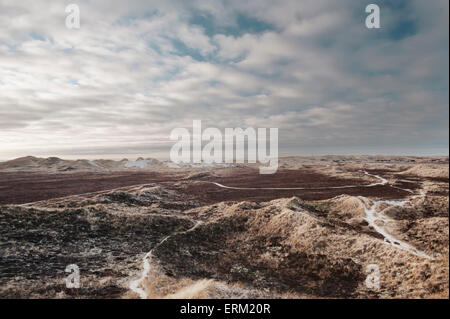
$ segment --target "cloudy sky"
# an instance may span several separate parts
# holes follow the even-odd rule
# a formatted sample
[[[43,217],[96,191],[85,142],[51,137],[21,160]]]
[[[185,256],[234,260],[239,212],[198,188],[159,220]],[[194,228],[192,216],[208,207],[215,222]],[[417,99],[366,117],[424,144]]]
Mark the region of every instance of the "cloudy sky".
[[[81,29],[68,29],[65,25],[67,1],[0,0],[0,160],[27,155],[95,158],[146,155],[167,159],[172,143],[169,139],[170,131],[177,127],[192,127],[192,119],[200,119],[205,127],[278,127],[280,155],[341,154],[448,154],[449,130],[449,33],[448,0],[363,1],[359,0],[218,1],[204,0],[182,1],[92,1],[71,1],[80,7]],[[365,6],[376,2],[381,8],[381,29],[365,28]]]

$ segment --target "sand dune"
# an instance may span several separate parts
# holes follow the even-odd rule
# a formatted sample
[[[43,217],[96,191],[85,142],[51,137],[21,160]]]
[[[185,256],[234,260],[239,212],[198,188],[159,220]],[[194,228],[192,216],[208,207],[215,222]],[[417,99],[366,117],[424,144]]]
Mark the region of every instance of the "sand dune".
[[[27,157],[4,163],[2,167],[0,189],[7,205],[0,206],[1,241],[0,264],[0,297],[69,298],[77,297],[90,298],[448,298],[449,285],[448,180],[443,179],[447,164],[424,159],[419,163],[396,163],[381,164],[374,159],[348,158],[318,160],[289,158],[275,176],[260,176],[253,167],[187,167],[171,169],[152,160],[138,159],[129,164],[130,171],[112,172],[96,172],[113,165],[108,161],[66,161],[56,158],[42,159]],[[81,269],[81,288],[77,290],[65,288],[65,266],[76,263]],[[375,266],[379,268],[380,286],[377,290],[367,286],[367,271]],[[45,199],[17,205],[15,198],[28,193],[41,194]],[[92,166],[93,172],[60,173],[68,165],[81,170]],[[215,183],[233,186],[237,189],[220,188]],[[114,163],[121,170],[127,160]],[[158,172],[140,172],[150,166]],[[58,192],[65,192],[63,197],[54,195]]]

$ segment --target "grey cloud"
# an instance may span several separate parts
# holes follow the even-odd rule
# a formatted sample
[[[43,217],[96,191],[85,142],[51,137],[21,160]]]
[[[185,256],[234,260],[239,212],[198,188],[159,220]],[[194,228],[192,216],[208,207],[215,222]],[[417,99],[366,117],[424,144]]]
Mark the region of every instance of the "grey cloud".
[[[17,153],[81,154],[85,152],[102,154],[163,152],[160,145],[170,145],[168,137],[172,128],[191,125],[193,119],[202,119],[205,126],[230,127],[244,126],[279,127],[281,153],[304,154],[310,152],[333,153],[338,146],[351,152],[428,152],[432,149],[448,154],[448,13],[448,1],[408,1],[400,9],[381,3],[382,31],[364,28],[364,6],[354,1],[307,1],[269,1],[197,1],[79,1],[82,23],[81,30],[67,30],[64,25],[64,5],[59,1],[2,1],[0,12],[0,123],[1,158]],[[192,14],[206,13],[220,26],[234,26],[239,13],[273,25],[274,29],[254,33],[210,35],[206,27],[190,24]],[[398,30],[398,21],[414,21],[414,31]],[[184,43],[184,47],[176,47],[174,40]]]

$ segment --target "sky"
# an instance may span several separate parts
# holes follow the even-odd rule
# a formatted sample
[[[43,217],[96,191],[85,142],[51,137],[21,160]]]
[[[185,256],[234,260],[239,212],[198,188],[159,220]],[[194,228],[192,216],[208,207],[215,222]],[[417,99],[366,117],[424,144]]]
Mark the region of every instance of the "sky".
[[[144,156],[166,158],[174,142],[169,139],[171,130],[180,127],[192,128],[192,120],[202,120],[203,127],[279,128],[279,155],[366,154],[418,155],[449,155],[449,4],[448,0],[373,0],[369,1],[352,0],[219,1],[203,0],[181,1],[117,0],[71,1],[80,7],[80,29],[67,29],[65,8],[70,2],[56,0],[36,1],[0,0],[0,159],[4,160],[27,155],[72,158],[116,158]],[[381,29],[367,29],[365,6],[374,2],[380,7]]]

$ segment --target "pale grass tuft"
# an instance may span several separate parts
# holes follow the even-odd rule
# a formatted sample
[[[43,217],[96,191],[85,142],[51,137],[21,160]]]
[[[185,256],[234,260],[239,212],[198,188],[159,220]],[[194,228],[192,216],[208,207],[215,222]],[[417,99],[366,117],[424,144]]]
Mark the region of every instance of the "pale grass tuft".
[[[195,282],[188,286],[179,289],[176,293],[172,294],[166,296],[167,299],[204,299],[209,297],[208,291],[213,285],[213,280],[209,279],[204,279]]]

